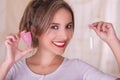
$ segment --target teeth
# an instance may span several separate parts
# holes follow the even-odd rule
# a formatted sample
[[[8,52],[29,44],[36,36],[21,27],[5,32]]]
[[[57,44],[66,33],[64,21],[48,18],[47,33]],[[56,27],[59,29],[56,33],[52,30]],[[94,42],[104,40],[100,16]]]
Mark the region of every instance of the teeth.
[[[65,44],[66,43],[60,42],[52,42],[56,45],[61,46]]]

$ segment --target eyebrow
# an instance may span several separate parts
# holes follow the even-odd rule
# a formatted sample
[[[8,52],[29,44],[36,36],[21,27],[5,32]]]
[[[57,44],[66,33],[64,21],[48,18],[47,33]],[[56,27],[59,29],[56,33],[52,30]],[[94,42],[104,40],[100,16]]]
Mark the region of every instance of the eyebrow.
[[[73,22],[69,22],[68,24],[73,24]]]
[[[58,23],[50,23],[51,26],[51,24],[56,25],[61,25]],[[66,23],[69,24],[73,24],[73,22],[68,22],[70,23]]]
[[[61,25],[58,23],[50,23],[51,26],[51,24],[54,25]]]

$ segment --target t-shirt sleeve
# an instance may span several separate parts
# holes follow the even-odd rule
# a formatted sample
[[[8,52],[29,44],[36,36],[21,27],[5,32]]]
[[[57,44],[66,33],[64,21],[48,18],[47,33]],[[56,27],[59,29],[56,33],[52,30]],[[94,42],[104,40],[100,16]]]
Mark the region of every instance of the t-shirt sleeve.
[[[117,77],[110,75],[106,74],[103,72],[90,65],[79,60],[77,60],[77,61],[80,71],[81,69],[80,68],[82,68],[83,80],[116,80],[117,78]]]
[[[83,77],[83,80],[116,80],[116,77],[115,77],[111,75],[106,74],[102,72],[97,69],[90,67],[88,67],[88,70],[86,67],[86,71]]]

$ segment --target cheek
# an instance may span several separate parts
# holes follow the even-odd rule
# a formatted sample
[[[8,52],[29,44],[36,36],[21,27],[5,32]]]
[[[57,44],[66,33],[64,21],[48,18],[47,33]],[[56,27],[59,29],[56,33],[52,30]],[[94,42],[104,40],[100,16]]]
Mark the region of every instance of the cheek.
[[[50,39],[53,39],[56,35],[54,34],[57,34],[56,31],[48,30],[46,34],[47,36],[46,37]]]
[[[70,40],[73,36],[73,31],[68,31],[68,36]]]

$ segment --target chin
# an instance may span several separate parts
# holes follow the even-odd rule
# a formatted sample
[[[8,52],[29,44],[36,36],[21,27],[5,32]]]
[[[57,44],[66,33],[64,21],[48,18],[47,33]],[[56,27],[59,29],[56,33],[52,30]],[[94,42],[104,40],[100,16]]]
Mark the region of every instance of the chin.
[[[63,55],[65,51],[66,50],[62,50],[60,51],[55,51],[53,52],[57,55]]]

